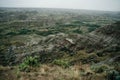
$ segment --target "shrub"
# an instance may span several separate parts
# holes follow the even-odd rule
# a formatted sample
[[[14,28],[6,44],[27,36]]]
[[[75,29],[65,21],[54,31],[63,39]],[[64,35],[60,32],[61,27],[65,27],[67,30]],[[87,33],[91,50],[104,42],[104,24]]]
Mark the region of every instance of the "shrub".
[[[94,31],[96,28],[97,27],[89,27],[88,30],[90,32]]]
[[[24,14],[21,14],[16,17],[20,20],[26,20],[28,16]]]
[[[35,34],[43,36],[47,36],[51,34],[58,33],[50,30],[47,31],[35,31]]]
[[[10,46],[8,50],[4,56],[5,59],[4,62],[5,65],[14,65],[15,64],[16,56],[16,55],[12,46]]]
[[[94,63],[92,62],[96,63],[100,62],[100,58],[95,54],[91,54],[82,56],[81,57],[80,59],[83,64],[92,63]]]
[[[120,73],[118,71],[114,70],[109,70],[107,73],[107,80],[120,80]]]
[[[88,27],[88,31],[91,32],[100,27],[99,25],[93,24],[89,24],[87,25]]]
[[[29,56],[31,57],[26,57],[24,60],[19,66],[20,71],[29,71],[31,67],[34,67],[39,66],[38,59],[38,57],[34,56],[36,57],[33,57]]]
[[[19,31],[19,35],[29,34],[33,31],[32,30],[26,29],[22,29],[20,30]]]
[[[74,33],[82,34],[83,32],[81,30],[75,29],[77,30],[73,30]]]
[[[19,69],[20,71],[24,71],[28,72],[30,70],[29,65],[25,64],[26,63],[22,63],[19,65]]]
[[[96,66],[92,66],[91,69],[92,70],[96,73],[101,73],[107,70],[108,68],[108,66],[104,65],[100,65]]]
[[[6,35],[14,36],[17,35],[17,32],[10,32],[6,33]]]
[[[53,63],[54,64],[62,67],[65,68],[69,67],[69,63],[67,61],[63,60],[54,60]]]
[[[120,72],[120,63],[118,62],[114,62],[113,66],[114,64],[114,69],[119,72]]]

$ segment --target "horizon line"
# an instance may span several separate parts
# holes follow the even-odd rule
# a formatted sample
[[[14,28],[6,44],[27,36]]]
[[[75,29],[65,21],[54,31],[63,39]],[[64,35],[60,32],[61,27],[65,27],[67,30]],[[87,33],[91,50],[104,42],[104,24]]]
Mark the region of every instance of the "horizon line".
[[[83,9],[71,8],[59,8],[47,7],[21,7],[15,6],[17,7],[13,6],[7,6],[9,7],[5,6],[0,6],[0,8],[39,8],[52,9],[61,9],[74,10],[81,10],[94,11],[98,11],[111,12],[120,12],[120,11],[114,10],[109,11],[111,10],[102,10],[90,9]]]

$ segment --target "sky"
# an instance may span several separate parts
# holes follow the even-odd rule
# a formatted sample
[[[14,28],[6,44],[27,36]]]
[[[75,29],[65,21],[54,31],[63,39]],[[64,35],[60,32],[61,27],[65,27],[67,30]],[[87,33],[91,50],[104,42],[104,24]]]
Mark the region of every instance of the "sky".
[[[120,11],[120,0],[0,0],[0,7],[35,7],[40,8],[38,7],[43,8],[61,8],[76,9],[84,9],[93,10],[97,10],[112,11]]]

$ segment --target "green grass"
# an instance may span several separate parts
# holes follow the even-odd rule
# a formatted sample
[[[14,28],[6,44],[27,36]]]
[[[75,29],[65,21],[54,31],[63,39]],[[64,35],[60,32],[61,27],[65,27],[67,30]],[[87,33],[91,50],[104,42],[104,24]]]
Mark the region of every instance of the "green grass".
[[[33,57],[29,56],[31,57],[26,57],[23,62],[19,65],[19,70],[22,71],[30,71],[30,68],[33,67],[39,66],[40,64],[38,61],[38,57],[34,56],[36,57]]]
[[[69,67],[69,65],[68,61],[62,60],[54,60],[53,63],[54,64],[62,67],[65,68]]]

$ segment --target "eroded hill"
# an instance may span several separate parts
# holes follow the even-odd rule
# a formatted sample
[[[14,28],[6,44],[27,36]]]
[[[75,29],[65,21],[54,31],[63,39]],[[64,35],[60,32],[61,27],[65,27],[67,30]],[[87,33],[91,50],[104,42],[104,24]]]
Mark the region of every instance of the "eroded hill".
[[[32,80],[30,79],[39,80],[58,80],[62,79],[69,80],[101,80],[106,79],[111,80],[112,77],[116,80],[119,80],[120,74],[120,47],[120,26],[119,17],[118,13],[107,12],[87,11],[76,10],[76,11],[69,10],[43,9],[10,9],[12,10],[6,9],[0,9],[4,11],[0,13],[0,50],[0,72],[3,74],[0,74],[0,78],[4,80],[9,80],[10,76],[14,80],[18,79],[27,80],[25,79]],[[107,16],[106,14],[111,14]],[[8,15],[8,17],[5,16]],[[6,77],[6,79],[3,78]]]

